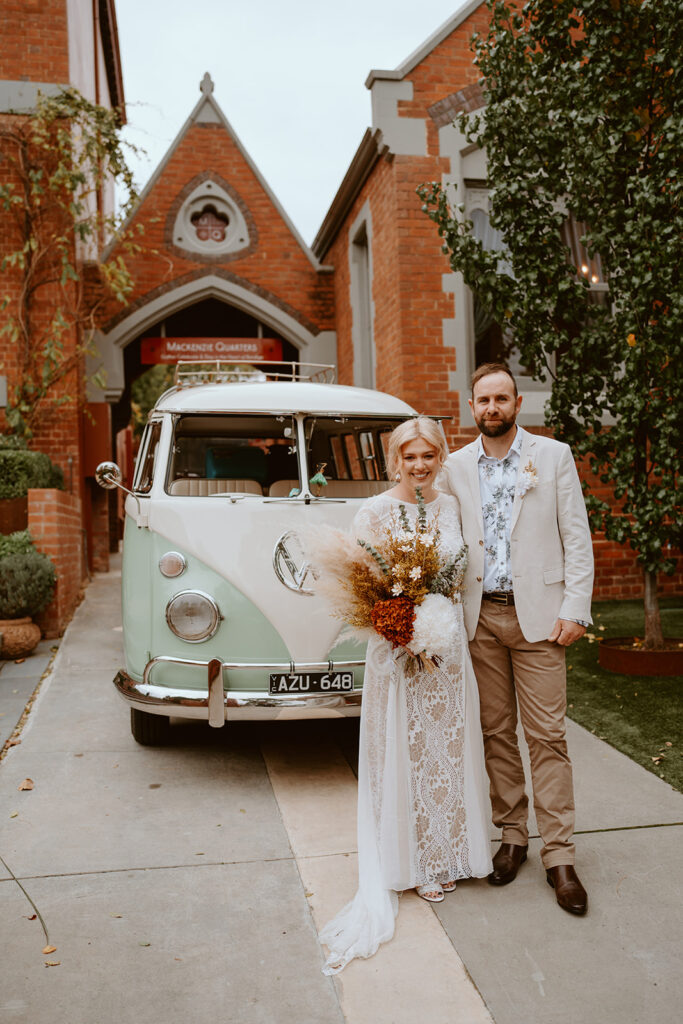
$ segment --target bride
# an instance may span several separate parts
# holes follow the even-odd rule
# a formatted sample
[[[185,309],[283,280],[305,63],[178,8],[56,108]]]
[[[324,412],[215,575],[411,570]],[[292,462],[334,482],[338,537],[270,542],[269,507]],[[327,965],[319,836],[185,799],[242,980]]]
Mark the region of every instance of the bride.
[[[408,676],[388,641],[374,633],[368,644],[361,719],[358,783],[358,890],[353,900],[322,930],[320,938],[330,948],[324,974],[338,973],[355,957],[367,958],[393,936],[399,893],[413,887],[423,899],[437,903],[456,888],[457,879],[486,876],[492,870],[488,832],[489,812],[477,689],[466,640],[461,603],[452,605],[458,627],[452,648],[437,669]],[[463,548],[457,500],[436,490],[434,484],[448,451],[441,430],[433,420],[421,416],[399,425],[390,435],[387,458],[389,475],[397,480],[395,487],[368,500],[354,519],[354,534],[369,541],[396,518],[394,514],[402,503],[414,528],[417,512],[416,488],[420,488],[430,520],[438,515],[440,550],[452,557]]]

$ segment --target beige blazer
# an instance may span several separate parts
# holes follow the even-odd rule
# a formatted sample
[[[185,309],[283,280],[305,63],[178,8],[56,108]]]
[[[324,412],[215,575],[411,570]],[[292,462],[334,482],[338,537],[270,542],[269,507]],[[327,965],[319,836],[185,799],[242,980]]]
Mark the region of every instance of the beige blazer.
[[[515,494],[512,512],[511,539],[511,563],[515,605],[520,626],[527,641],[534,642],[548,638],[558,617],[592,622],[590,608],[593,580],[593,552],[585,505],[576,467],[569,447],[561,442],[524,431],[521,453],[520,471],[531,462],[537,473],[537,484],[522,496]],[[460,505],[464,540],[470,550],[465,580],[464,611],[468,638],[474,637],[481,605],[484,570],[484,532],[477,460],[478,446],[475,441],[448,457],[438,487],[457,498]]]

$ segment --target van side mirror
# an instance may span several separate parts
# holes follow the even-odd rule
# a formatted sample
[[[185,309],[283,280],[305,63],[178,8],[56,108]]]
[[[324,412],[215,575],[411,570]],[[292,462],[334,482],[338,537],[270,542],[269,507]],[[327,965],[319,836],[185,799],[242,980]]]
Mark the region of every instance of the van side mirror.
[[[96,482],[102,487],[106,489],[114,489],[121,484],[122,478],[122,474],[120,469],[116,463],[109,461],[104,461],[97,466],[95,473]]]
[[[137,516],[136,523],[139,528],[148,527],[147,515],[143,516],[139,497],[121,483],[122,478],[122,474],[120,469],[116,463],[109,461],[105,461],[98,465],[95,472],[95,478],[97,483],[104,488],[109,490],[118,488],[126,494],[131,496],[135,502],[137,507]]]

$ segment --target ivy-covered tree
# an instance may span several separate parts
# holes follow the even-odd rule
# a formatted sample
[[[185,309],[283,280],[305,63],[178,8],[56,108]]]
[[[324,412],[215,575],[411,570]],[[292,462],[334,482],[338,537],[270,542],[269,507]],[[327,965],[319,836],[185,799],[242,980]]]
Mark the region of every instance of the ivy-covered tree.
[[[102,262],[99,252],[119,228],[137,195],[126,159],[126,148],[121,139],[119,112],[89,102],[74,88],[66,88],[51,96],[40,95],[33,111],[2,118],[0,125],[0,221],[3,237],[0,264],[0,332],[19,355],[6,411],[7,426],[13,432],[30,438],[42,413],[79,396],[65,393],[65,379],[80,367],[84,354],[90,351],[98,308],[111,297],[124,305],[133,285],[122,256]],[[107,212],[117,183],[126,197],[117,212]]]
[[[489,31],[473,38],[474,61],[481,73],[486,106],[479,114],[459,117],[459,128],[487,154],[491,225],[503,234],[505,252],[486,252],[449,188],[428,184],[419,190],[426,212],[435,222],[454,271],[460,271],[482,305],[506,330],[533,376],[553,380],[546,416],[556,435],[584,457],[614,497],[607,501],[586,489],[591,523],[611,540],[631,545],[643,570],[645,586],[645,647],[659,647],[663,643],[657,598],[657,575],[675,570],[674,549],[681,546],[680,435],[683,418],[683,296],[681,290],[683,250],[681,214],[683,131],[683,33],[679,0],[533,0],[523,5],[505,0],[488,0],[491,16]],[[608,290],[600,294],[566,240],[569,217],[579,228],[586,264],[599,258]]]

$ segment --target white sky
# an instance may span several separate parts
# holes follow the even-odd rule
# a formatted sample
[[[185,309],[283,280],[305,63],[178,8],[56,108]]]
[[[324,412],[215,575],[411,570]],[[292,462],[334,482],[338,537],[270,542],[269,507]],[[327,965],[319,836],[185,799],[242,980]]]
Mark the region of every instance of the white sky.
[[[287,0],[115,0],[128,120],[125,138],[148,151],[148,158],[131,160],[138,186],[144,186],[200,97],[199,83],[207,70],[215,82],[214,97],[305,241],[311,244],[371,118],[370,94],[363,84],[370,69],[394,69],[464,4],[458,0]]]

